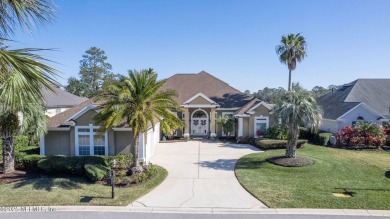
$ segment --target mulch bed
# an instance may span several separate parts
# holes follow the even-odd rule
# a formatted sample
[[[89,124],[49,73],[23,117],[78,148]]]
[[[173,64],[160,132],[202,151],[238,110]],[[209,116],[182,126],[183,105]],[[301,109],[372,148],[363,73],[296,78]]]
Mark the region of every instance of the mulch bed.
[[[307,158],[304,157],[288,158],[284,156],[279,156],[275,157],[267,158],[266,160],[271,163],[277,165],[287,167],[300,167],[312,165],[315,163],[314,160]]]
[[[28,179],[37,178],[41,177],[41,174],[32,172],[28,172],[19,170],[15,170],[13,173],[3,174],[4,173],[0,172],[0,185],[13,183],[16,182],[22,181]]]

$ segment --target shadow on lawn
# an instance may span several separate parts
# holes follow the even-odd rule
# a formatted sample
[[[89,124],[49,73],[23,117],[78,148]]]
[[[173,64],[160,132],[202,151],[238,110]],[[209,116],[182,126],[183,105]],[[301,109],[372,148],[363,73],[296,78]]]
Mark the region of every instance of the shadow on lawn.
[[[257,169],[262,167],[263,165],[268,164],[269,164],[269,162],[265,160],[253,160],[252,158],[244,157],[242,158],[240,158],[240,162],[237,163],[236,168],[237,169]]]
[[[344,190],[345,192],[354,193],[354,194],[356,193],[352,191],[367,191],[382,192],[390,192],[390,190],[388,189],[379,189],[363,188],[333,188],[339,190]]]
[[[389,170],[385,172],[385,176],[390,179],[390,170]]]
[[[83,198],[80,199],[80,202],[84,203],[88,203],[92,201],[94,199],[111,199],[111,197],[94,196],[93,196],[79,196]]]
[[[42,190],[51,191],[56,188],[67,189],[65,190],[77,189],[81,189],[80,183],[85,183],[85,179],[71,178],[61,178],[47,177],[43,177],[41,178],[33,179],[29,179],[18,182],[14,185],[14,188],[20,188],[25,186],[32,185],[34,189],[38,190]]]

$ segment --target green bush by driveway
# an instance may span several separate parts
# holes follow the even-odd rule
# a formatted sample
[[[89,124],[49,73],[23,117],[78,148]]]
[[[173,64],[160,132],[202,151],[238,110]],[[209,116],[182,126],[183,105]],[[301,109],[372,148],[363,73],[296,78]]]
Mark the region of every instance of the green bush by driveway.
[[[275,150],[247,155],[238,160],[235,171],[238,179],[243,186],[251,193],[269,207],[278,208],[338,208],[361,209],[390,209],[390,153],[382,151],[357,151],[320,147],[308,144],[305,147],[297,152],[298,156],[311,158],[315,161],[314,165],[303,167],[282,167],[267,162],[266,159],[270,157],[283,155],[286,150]],[[331,193],[343,193],[345,192],[351,193],[353,197],[349,198],[342,198],[336,197]]]

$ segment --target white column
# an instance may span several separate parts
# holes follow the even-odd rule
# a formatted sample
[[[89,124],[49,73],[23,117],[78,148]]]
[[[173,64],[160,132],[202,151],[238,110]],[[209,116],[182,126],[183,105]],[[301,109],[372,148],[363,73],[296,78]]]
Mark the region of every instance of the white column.
[[[40,137],[40,155],[45,155],[45,136],[44,135]]]
[[[238,119],[238,137],[242,137],[243,135],[243,118],[241,117],[239,118]]]

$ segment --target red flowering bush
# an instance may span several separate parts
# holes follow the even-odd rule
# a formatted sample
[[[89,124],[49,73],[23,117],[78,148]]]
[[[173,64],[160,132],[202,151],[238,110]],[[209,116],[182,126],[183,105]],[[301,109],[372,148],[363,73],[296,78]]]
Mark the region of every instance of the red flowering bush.
[[[265,132],[259,129],[256,131],[256,135],[260,137],[260,136],[264,136],[265,134]]]
[[[338,144],[342,145],[355,146],[357,145],[374,146],[378,147],[384,144],[385,138],[385,129],[375,124],[369,123],[363,122],[365,123],[357,123],[354,127],[347,126],[340,130],[336,135],[336,137]]]

